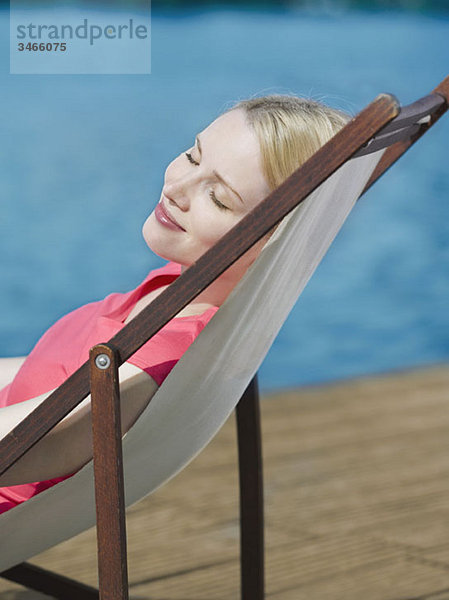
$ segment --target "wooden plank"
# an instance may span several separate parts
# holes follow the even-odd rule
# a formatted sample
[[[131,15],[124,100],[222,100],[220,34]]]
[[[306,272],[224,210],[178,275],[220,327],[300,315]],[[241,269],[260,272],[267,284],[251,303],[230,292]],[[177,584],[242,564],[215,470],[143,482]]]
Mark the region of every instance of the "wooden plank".
[[[447,407],[449,364],[319,385],[274,393],[261,399],[264,446],[267,594],[270,600],[412,600],[449,600],[449,586],[449,414]],[[205,600],[239,598],[239,509],[236,489],[238,478],[235,422],[231,417],[205,450],[179,475],[128,511],[130,596],[136,599]],[[97,585],[95,533],[92,529],[32,559],[38,566],[58,571],[91,585]],[[29,596],[12,582],[0,581],[0,600],[23,600]]]
[[[124,489],[122,451],[118,362],[117,352],[105,344],[100,344],[90,349],[91,398],[92,408],[93,452],[95,486],[100,600],[128,600],[128,583]]]
[[[239,459],[240,520],[241,591],[241,600],[263,600],[265,596],[264,567],[264,523],[262,445],[258,384],[256,375],[248,386],[236,407],[237,436]]]
[[[23,563],[1,573],[1,577],[10,581],[15,582],[32,590],[44,593],[46,597],[49,596],[58,600],[99,600],[99,594],[97,589],[61,575],[51,572],[29,563]]]
[[[443,114],[447,111],[449,102],[449,75],[432,91],[432,94],[439,94],[445,99],[445,103],[432,115],[428,124],[424,126],[414,135],[408,140],[397,142],[387,149],[378,164],[365,187],[361,196],[404,154],[418,139],[424,135],[433,124],[439,120]]]

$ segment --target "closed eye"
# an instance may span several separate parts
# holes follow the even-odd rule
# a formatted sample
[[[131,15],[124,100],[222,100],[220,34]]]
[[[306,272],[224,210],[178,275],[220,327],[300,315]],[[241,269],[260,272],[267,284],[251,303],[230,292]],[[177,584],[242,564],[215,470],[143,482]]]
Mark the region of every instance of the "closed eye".
[[[214,190],[210,190],[209,195],[212,200],[215,204],[220,210],[231,210],[227,206],[222,203],[216,196]],[[191,164],[194,164],[195,166],[199,166],[199,162],[195,161],[193,158],[191,153],[185,151],[185,155]]]
[[[189,161],[190,162],[195,165],[198,166],[199,166],[199,163],[193,159],[191,153],[185,152],[185,155]]]
[[[215,195],[214,191],[212,190],[210,190],[209,195],[218,208],[222,210],[230,210],[229,207],[225,206],[222,202],[221,203]]]

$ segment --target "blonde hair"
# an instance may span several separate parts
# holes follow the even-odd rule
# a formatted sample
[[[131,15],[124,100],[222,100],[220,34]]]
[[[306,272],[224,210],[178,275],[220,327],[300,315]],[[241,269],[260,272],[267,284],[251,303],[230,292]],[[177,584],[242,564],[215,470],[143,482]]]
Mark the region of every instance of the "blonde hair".
[[[345,125],[351,119],[350,115],[314,100],[295,96],[274,94],[240,101],[225,112],[241,108],[245,111],[247,122],[257,135],[261,151],[263,172],[271,191],[277,187]]]

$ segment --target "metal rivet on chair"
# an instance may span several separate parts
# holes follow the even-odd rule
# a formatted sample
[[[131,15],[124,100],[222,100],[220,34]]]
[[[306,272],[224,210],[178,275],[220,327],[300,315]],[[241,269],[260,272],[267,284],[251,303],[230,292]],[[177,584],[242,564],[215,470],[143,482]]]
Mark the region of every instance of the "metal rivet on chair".
[[[106,369],[110,366],[111,362],[109,357],[105,354],[100,354],[96,357],[95,362],[96,366],[100,369]]]

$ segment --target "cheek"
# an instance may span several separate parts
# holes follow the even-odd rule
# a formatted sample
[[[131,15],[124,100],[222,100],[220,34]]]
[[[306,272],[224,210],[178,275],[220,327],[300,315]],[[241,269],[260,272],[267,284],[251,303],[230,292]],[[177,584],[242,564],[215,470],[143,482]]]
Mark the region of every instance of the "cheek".
[[[213,206],[212,207],[208,207],[199,215],[194,219],[195,225],[194,230],[192,232],[203,245],[209,248],[213,245],[235,225],[239,221],[233,215],[229,215],[221,212]]]

